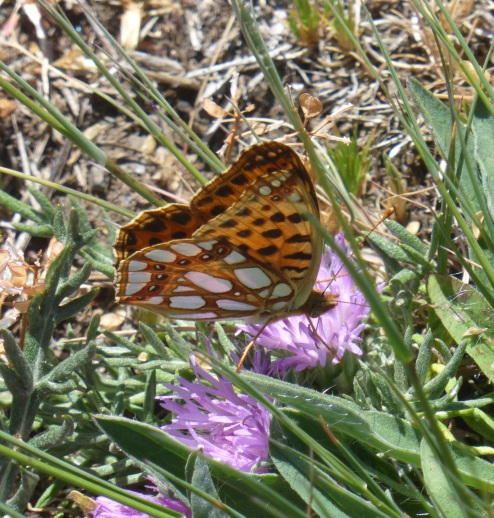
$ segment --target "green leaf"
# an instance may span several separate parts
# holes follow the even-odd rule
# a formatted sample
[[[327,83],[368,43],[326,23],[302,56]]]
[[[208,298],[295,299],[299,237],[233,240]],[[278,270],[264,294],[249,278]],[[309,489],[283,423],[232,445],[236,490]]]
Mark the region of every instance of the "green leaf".
[[[421,458],[422,468],[426,489],[434,502],[437,509],[441,512],[442,516],[450,518],[462,518],[470,515],[462,511],[463,508],[457,494],[451,486],[448,479],[445,475],[442,467],[436,456],[428,444],[424,439],[421,444]]]
[[[47,221],[52,221],[55,215],[56,210],[53,204],[50,199],[46,196],[44,194],[39,187],[34,187],[29,185],[25,185],[27,189],[36,200],[39,204]]]
[[[196,455],[192,462],[193,462],[193,472],[191,482],[193,486],[205,493],[210,495],[220,503],[220,498],[214,484],[208,464],[202,456]],[[193,493],[191,496],[191,506],[194,518],[222,518],[228,515],[204,499]]]
[[[466,484],[483,492],[494,493],[494,466],[492,463],[471,454],[462,448],[453,446],[452,451],[454,460]]]
[[[460,344],[466,337],[472,336],[466,351],[490,380],[494,383],[494,371],[492,367],[494,363],[494,333],[492,329],[492,309],[482,295],[469,285],[465,285],[455,278],[441,275],[430,275],[428,283],[428,292],[434,311],[456,343]]]
[[[15,222],[11,225],[17,230],[22,232],[26,232],[31,235],[37,237],[45,238],[49,238],[53,236],[54,232],[52,225],[36,225],[21,223],[15,223]]]
[[[373,411],[369,412],[361,410],[356,404],[344,399],[320,393],[316,391],[257,374],[245,372],[241,376],[250,384],[265,394],[270,395],[278,401],[298,409],[306,415],[310,415],[318,420],[322,418],[334,433],[341,433],[360,441],[367,446],[397,457],[399,459],[415,465],[419,465],[419,455],[420,439],[417,432],[410,424],[403,420],[388,414]]]
[[[474,145],[475,155],[479,169],[483,188],[482,190],[486,200],[491,219],[494,219],[494,157],[492,153],[492,144],[494,141],[494,117],[480,100],[478,100],[472,122],[472,129],[474,137]]]
[[[160,359],[171,361],[172,357],[171,351],[166,346],[153,329],[142,322],[139,323],[139,328],[144,337],[148,344],[150,344]]]
[[[420,257],[424,258],[428,254],[428,249],[426,245],[418,238],[412,234],[396,221],[392,220],[386,220],[385,224],[390,231],[397,237],[400,242],[416,252]]]
[[[308,459],[297,451],[275,441],[271,445],[270,452],[275,466],[291,487],[311,508],[319,517],[338,518],[361,516],[389,516],[377,509],[372,504],[345,488],[317,466],[313,459]]]
[[[205,494],[183,480],[185,476],[185,464],[193,451],[158,428],[127,419],[102,416],[96,416],[95,420],[100,428],[128,455],[139,461],[176,477],[170,481],[180,487],[185,487],[193,492],[197,490],[201,496]],[[305,513],[296,507],[283,496],[283,492],[275,483],[278,478],[271,475],[257,475],[247,474],[236,470],[224,464],[208,459],[213,479],[218,481],[217,487],[221,487],[222,501],[240,501],[244,504],[242,512],[247,516],[285,516],[306,518]],[[228,495],[223,498],[223,492]],[[228,512],[226,504],[224,510]]]
[[[0,188],[0,206],[4,206],[13,212],[19,214],[24,218],[32,221],[39,224],[44,224],[48,223],[45,219],[41,213],[33,209],[28,205],[11,196],[2,190]]]

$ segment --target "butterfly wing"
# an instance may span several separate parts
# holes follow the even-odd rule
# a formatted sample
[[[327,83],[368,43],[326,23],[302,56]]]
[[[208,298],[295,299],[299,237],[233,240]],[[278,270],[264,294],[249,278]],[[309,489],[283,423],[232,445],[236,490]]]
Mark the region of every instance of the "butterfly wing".
[[[154,246],[136,253],[123,263],[117,274],[117,301],[140,306],[176,318],[192,320],[203,319],[254,317],[262,314],[266,306],[276,302],[285,307],[293,292],[293,286],[287,285],[273,272],[254,262],[243,254],[241,250],[222,239],[201,240],[192,238]]]
[[[169,241],[188,238],[203,224],[203,219],[192,211],[190,206],[181,204],[171,204],[167,206],[142,212],[129,223],[120,229],[114,246],[115,256],[115,267],[118,271],[121,262],[136,252],[155,245]]]
[[[318,218],[319,212],[313,186],[307,171],[294,151],[282,144],[272,142],[248,148],[231,168],[208,184],[192,199],[190,208],[178,204],[143,213],[120,232],[116,247],[118,267],[116,281],[117,301],[142,306],[176,318],[191,319],[204,319],[270,316],[299,308],[307,299],[315,281],[322,251],[322,244],[306,215]],[[153,232],[160,227],[166,228],[161,232]],[[212,218],[202,224],[203,218]],[[153,244],[152,239],[162,243]]]

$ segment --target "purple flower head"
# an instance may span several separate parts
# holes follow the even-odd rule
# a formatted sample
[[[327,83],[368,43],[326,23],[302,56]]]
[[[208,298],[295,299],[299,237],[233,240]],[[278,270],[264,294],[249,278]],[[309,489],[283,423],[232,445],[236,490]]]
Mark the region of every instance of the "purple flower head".
[[[179,377],[179,386],[165,384],[177,394],[159,397],[162,406],[175,414],[171,424],[165,425],[162,429],[189,447],[201,449],[205,455],[245,472],[264,473],[268,468],[262,464],[268,459],[268,439],[271,414],[251,397],[236,392],[231,382],[225,378],[213,376],[198,366],[193,355],[190,363],[198,382],[191,382]]]
[[[114,501],[108,498],[100,496],[96,498],[97,505],[95,509],[89,513],[94,518],[118,518],[122,517],[137,518],[147,518],[151,515],[146,514]],[[156,495],[148,495],[133,491],[129,492],[160,505],[167,509],[183,513],[188,518],[192,518],[192,513],[190,508],[185,503],[180,500],[175,500],[164,496],[160,494]]]
[[[370,309],[365,298],[355,285],[353,279],[342,266],[342,262],[329,247],[323,253],[315,288],[323,291],[327,289],[337,296],[336,300],[341,302],[318,318],[310,318],[304,315],[293,315],[271,323],[257,336],[263,324],[253,324],[237,325],[237,328],[256,338],[256,344],[271,349],[280,349],[287,352],[287,356],[272,362],[272,372],[284,373],[291,368],[300,371],[309,367],[325,366],[329,355],[334,365],[340,361],[347,350],[360,356],[363,352],[357,344],[361,341],[360,334],[364,328],[364,319],[368,316]],[[335,237],[336,244],[346,252],[343,233]]]

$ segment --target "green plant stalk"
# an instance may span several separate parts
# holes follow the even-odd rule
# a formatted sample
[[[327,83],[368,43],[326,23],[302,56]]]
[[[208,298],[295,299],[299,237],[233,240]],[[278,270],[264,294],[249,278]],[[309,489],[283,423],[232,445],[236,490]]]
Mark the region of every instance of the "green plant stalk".
[[[423,415],[426,419],[420,418],[418,414],[402,392],[396,388],[393,382],[384,371],[378,370],[379,374],[386,380],[397,396],[406,407],[409,414],[413,421],[420,430],[427,442],[435,453],[436,458],[440,465],[445,476],[461,497],[460,501],[464,502],[466,508],[475,509],[473,502],[473,495],[461,479],[459,471],[453,458],[447,442],[444,437],[439,426],[437,419],[428,399],[423,390],[422,384],[416,375],[413,362],[404,364],[408,378],[414,387],[415,393],[422,407],[424,408]]]
[[[42,110],[26,96],[0,77],[0,86],[14,97],[24,104],[32,111],[76,145],[80,149],[86,153],[100,164],[108,168],[109,167],[119,172],[120,179],[129,185],[152,203],[158,206],[163,205],[163,201],[145,187],[134,180],[132,176],[122,170],[115,164],[108,159],[104,153],[81,132],[66,118],[59,112],[34,89],[18,75],[6,66],[0,61],[0,69],[5,72],[45,108],[46,111]]]
[[[263,405],[271,414],[306,444],[313,449],[314,453],[320,456],[328,467],[336,473],[341,478],[345,479],[347,483],[358,489],[362,494],[372,502],[380,509],[390,513],[390,516],[394,516],[398,517],[402,515],[395,506],[386,496],[382,490],[369,480],[366,473],[363,480],[357,477],[353,471],[347,467],[344,463],[334,456],[318,443],[314,442],[310,436],[302,430],[275,405],[259,391],[250,384],[244,376],[240,376],[222,364],[210,358],[215,371],[228,379],[243,392],[250,395],[257,401]],[[369,491],[369,487],[375,488],[378,492],[376,495]]]
[[[364,4],[363,7],[370,21],[373,31],[376,36],[402,100],[406,111],[409,115],[410,126],[399,110],[395,110],[401,121],[407,129],[412,138],[415,136],[416,144],[422,155],[429,169],[433,174],[439,180],[437,173],[437,165],[430,155],[421,136],[420,132],[406,95],[401,84],[384,45],[381,39],[369,13]],[[415,389],[420,400],[428,412],[428,417],[433,418],[434,414],[418,380],[415,375],[410,359],[408,361],[400,355],[399,357],[404,363],[410,380]],[[445,461],[445,473],[448,477],[447,469],[451,469],[451,473],[457,473],[456,466],[444,441],[438,426],[435,422],[433,435],[439,446],[439,450]],[[351,32],[347,31],[349,38],[353,41],[360,54],[366,62],[378,81],[382,86],[382,81],[378,78],[373,66],[366,57],[365,54]],[[365,288],[359,284],[359,278],[354,276],[351,271],[354,267],[350,264],[345,263],[349,261],[339,255],[337,247],[335,251],[344,263],[361,289]],[[454,215],[462,219],[460,215],[454,206],[448,192],[440,185],[441,191],[453,207]],[[426,436],[433,449],[436,447],[435,442],[428,433]],[[395,353],[399,353],[399,349],[396,351],[396,341],[391,339]],[[327,1],[328,6],[336,17],[339,16]],[[458,480],[455,475],[452,479],[455,487]],[[466,488],[459,483],[461,492]],[[388,326],[383,326],[388,334]],[[370,301],[371,307],[375,310],[372,301]],[[470,230],[466,228],[467,232],[471,235]],[[467,224],[463,221],[465,228]],[[366,297],[367,293],[363,290]],[[398,338],[398,335],[393,338]]]
[[[412,3],[433,31],[435,35],[439,36],[443,44],[454,58],[468,79],[470,83],[491,113],[494,115],[494,107],[491,102],[494,102],[494,91],[470,49],[462,34],[459,30],[451,16],[441,0],[437,0],[437,5],[451,28],[468,60],[473,66],[477,76],[473,74],[469,67],[467,67],[459,55],[450,38],[435,14],[431,5],[427,2],[422,2],[418,0],[412,0]],[[481,84],[490,97],[490,100],[480,86]]]
[[[138,496],[131,495],[124,490],[69,464],[59,460],[55,457],[31,447],[27,444],[14,438],[4,432],[0,431],[0,439],[15,446],[11,448],[0,443],[0,453],[21,465],[30,466],[40,471],[65,482],[72,487],[80,487],[94,494],[105,496],[120,503],[156,517],[169,518],[179,517],[183,515],[170,510],[163,511],[163,507]],[[21,453],[22,450],[28,451],[31,456]],[[44,461],[36,459],[34,455],[42,457]]]
[[[225,169],[224,164],[183,120],[175,111],[166,99],[135,62],[131,57],[100,22],[96,19],[92,13],[86,10],[86,15],[95,23],[118,53],[131,67],[134,70],[141,80],[139,84],[146,88],[151,98],[161,106],[172,119],[172,123],[170,119],[164,119],[170,127],[192,146],[195,151],[198,152],[213,170],[220,173]],[[204,179],[200,175],[194,175],[202,184]],[[131,80],[136,81],[135,76]],[[189,171],[194,174],[193,170]]]
[[[457,220],[458,224],[464,233],[467,239],[477,255],[486,274],[492,283],[494,280],[494,269],[485,256],[482,251],[470,228],[456,207],[449,193],[440,178],[438,172],[438,166],[427,147],[424,141],[409,102],[390,59],[389,55],[369,14],[364,4],[363,8],[366,12],[368,16],[375,35],[378,40],[381,51],[386,60],[388,66],[399,92],[407,113],[410,115],[408,119],[404,118],[399,110],[395,111],[398,117],[407,130],[408,133],[412,138],[421,156],[434,179],[438,188],[443,196],[447,204],[453,215]],[[445,182],[450,179],[446,175]],[[449,186],[454,184],[449,181]]]
[[[348,466],[353,469],[354,473],[355,473],[364,480],[374,495],[376,495],[380,501],[384,502],[388,501],[388,505],[392,505],[395,512],[400,512],[399,508],[392,500],[388,499],[385,492],[368,472],[368,467],[363,465],[359,462],[348,448],[331,433],[330,438],[335,445],[337,446],[340,453],[346,461]],[[321,416],[320,422],[323,427],[327,426]]]
[[[13,170],[2,167],[0,167],[0,173],[5,174],[48,187],[62,193],[70,195],[86,201],[95,205],[98,205],[106,210],[131,218],[135,217],[135,213],[108,202],[97,197],[89,195],[50,181],[35,177]]]
[[[298,472],[299,476],[306,477],[306,482],[308,486],[307,490],[314,494],[314,488],[338,503],[343,510],[344,508],[348,516],[352,516],[345,507],[351,502],[361,507],[366,506],[366,516],[380,517],[385,518],[390,517],[386,506],[380,505],[379,496],[376,501],[372,502],[365,500],[356,493],[361,492],[361,487],[352,488],[352,482],[342,478],[338,481],[333,478],[329,468],[312,456],[306,455],[274,439],[270,439],[271,450],[285,453],[293,457],[292,462],[285,460],[290,463],[293,470]],[[382,502],[387,500],[385,493],[380,487],[375,489],[383,494]],[[370,479],[366,470],[363,466],[360,466],[362,472],[365,472],[365,479]],[[331,518],[331,512],[327,512],[324,516]],[[312,513],[317,512],[317,508],[311,508]],[[396,512],[400,512],[399,507],[395,506]],[[300,486],[295,490],[300,494]],[[341,443],[337,443],[338,449]],[[277,468],[276,459],[274,463]],[[358,461],[354,460],[357,465]],[[383,506],[383,510],[379,509]]]
[[[16,83],[20,85],[35,99],[42,105],[43,109],[37,105],[28,97],[13,86],[4,78],[0,77],[0,87],[15,98],[52,127],[70,140],[78,147],[99,163],[103,165],[105,158],[103,152],[88,139],[71,123],[22,78],[2,62],[0,60],[0,69],[10,76]]]
[[[202,175],[196,170],[172,142],[165,137],[159,128],[139,105],[126,91],[120,83],[107,69],[100,61],[95,54],[84,41],[61,12],[54,7],[43,0],[39,0],[45,11],[53,20],[78,46],[83,51],[85,55],[91,59],[100,72],[109,82],[121,96],[130,107],[136,112],[151,135],[160,141],[164,146],[168,148],[184,167],[185,167],[196,177],[202,179]],[[146,199],[156,206],[161,206],[164,204],[162,200],[153,195],[152,198],[145,196]],[[142,185],[137,191],[133,182],[129,186],[134,190],[142,195],[148,189],[142,190]],[[133,178],[123,175],[118,178],[126,183]],[[115,173],[113,167],[110,172]]]
[[[9,518],[25,518],[24,514],[19,513],[0,501],[0,511],[1,511]]]
[[[80,306],[89,304],[97,292],[82,295],[60,308],[60,304],[65,297],[74,293],[90,274],[90,265],[86,265],[77,273],[70,277],[70,269],[76,253],[82,247],[93,237],[94,231],[81,235],[78,228],[78,217],[76,211],[71,211],[68,229],[64,228],[64,236],[57,235],[67,245],[49,267],[45,280],[46,286],[45,292],[33,298],[28,309],[28,324],[23,352],[12,337],[13,343],[7,348],[8,336],[4,338],[11,365],[4,368],[9,376],[13,399],[9,422],[9,432],[27,442],[40,405],[47,396],[54,393],[65,393],[73,388],[73,383],[69,378],[76,367],[88,362],[94,353],[94,347],[90,342],[82,349],[50,369],[50,363],[47,359],[47,353],[55,327],[60,322],[71,317]],[[10,493],[18,467],[10,461],[2,472],[0,482],[1,495],[5,496]],[[19,495],[19,505],[30,496],[31,489],[26,488],[21,485],[15,495]],[[62,225],[60,210],[53,225],[61,231]]]
[[[494,236],[494,226],[490,216],[490,212],[486,206],[485,199],[481,186],[478,181],[477,176],[476,164],[472,163],[471,156],[467,149],[467,140],[472,134],[471,129],[475,114],[475,108],[478,103],[479,98],[477,92],[473,100],[466,126],[464,128],[459,116],[454,100],[453,91],[453,86],[449,80],[446,84],[449,92],[448,99],[451,114],[453,115],[455,123],[455,131],[458,136],[463,154],[458,159],[457,171],[463,171],[463,162],[465,162],[466,168],[471,180],[472,185],[475,191],[476,197],[482,211],[485,216],[484,221],[490,232],[484,232],[484,238],[489,244],[490,249],[494,250],[494,244],[490,236]],[[457,191],[457,185],[456,176],[452,170],[452,165],[450,165],[455,163],[454,156],[456,137],[451,140],[450,150],[447,163],[451,173],[447,179],[448,186],[460,200],[463,210],[467,212],[472,221],[480,229],[482,225],[474,211],[468,198],[464,196],[460,197]],[[433,35],[436,39],[439,53],[441,58],[444,76],[449,78],[448,69],[436,35]],[[486,60],[485,67],[488,61]]]
[[[485,236],[489,241],[491,249],[494,248],[494,244],[491,237],[494,236],[494,222],[492,221],[491,214],[485,202],[485,198],[479,188],[475,168],[468,160],[467,168],[468,174],[469,174],[477,196],[478,201],[482,211],[485,216],[484,220],[488,230]],[[478,95],[476,94],[473,100],[464,133],[463,129],[459,134],[462,149],[466,149],[467,137],[472,134],[471,131],[479,99]],[[494,48],[494,42],[493,42],[490,49],[482,70],[485,72]],[[451,106],[452,113],[454,113],[457,126],[460,124],[459,118],[456,110],[453,111],[453,106]],[[473,220],[481,229],[481,225],[475,213],[475,219]],[[452,94],[449,98],[450,105],[454,104]]]
[[[273,61],[261,35],[257,24],[247,3],[242,0],[233,0],[232,4],[237,18],[241,26],[242,32],[251,51],[254,55],[265,78],[268,82],[273,93],[293,127],[298,134],[306,150],[312,165],[319,174],[320,182],[330,198],[338,218],[350,240],[352,239],[349,225],[343,217],[338,203],[325,174],[325,169],[315,149],[310,136],[305,129],[296,109],[285,94],[284,88]],[[345,191],[340,188],[339,193],[352,214],[354,203]]]
[[[197,488],[168,470],[168,461],[156,454],[166,449],[172,451],[174,455],[179,456],[185,463],[189,464],[191,455],[197,456],[197,452],[186,446],[156,427],[134,422],[128,419],[121,419],[98,415],[95,419],[100,428],[125,452],[141,464],[151,466],[154,471],[158,470],[177,486],[187,488],[192,492],[197,493]],[[208,459],[208,464],[221,484],[237,487],[239,483],[248,488],[248,495],[270,503],[276,516],[284,516],[279,512],[280,508],[289,516],[304,518],[306,515],[292,503],[266,484],[256,476],[241,472],[219,461]],[[146,450],[142,450],[137,443],[141,439],[146,442]],[[230,508],[224,507],[231,515]],[[245,492],[245,488],[243,487],[241,492]],[[186,472],[189,470],[184,466]]]

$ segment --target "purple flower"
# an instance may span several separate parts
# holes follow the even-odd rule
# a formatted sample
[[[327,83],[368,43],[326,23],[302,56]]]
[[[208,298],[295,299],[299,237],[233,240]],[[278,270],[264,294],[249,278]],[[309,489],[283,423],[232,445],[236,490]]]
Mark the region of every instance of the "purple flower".
[[[148,518],[150,515],[144,513],[136,510],[105,497],[96,497],[97,507],[89,513],[94,518],[117,518],[121,517],[142,518]],[[150,501],[157,503],[167,509],[183,513],[188,518],[192,518],[192,513],[190,508],[185,503],[180,500],[175,500],[164,496],[160,494],[156,495],[148,495],[133,491],[128,492]]]
[[[361,341],[360,334],[364,328],[364,319],[368,316],[370,309],[365,298],[355,285],[353,279],[342,266],[342,262],[330,248],[326,248],[323,254],[315,288],[322,291],[326,290],[337,296],[338,305],[317,318],[309,318],[304,315],[290,316],[267,325],[255,340],[256,344],[271,349],[280,349],[289,353],[272,363],[272,373],[279,372],[285,373],[291,368],[298,372],[308,367],[325,366],[329,356],[334,364],[339,362],[347,350],[359,356],[363,353],[357,344]],[[263,324],[245,324],[236,327],[252,337],[256,337]],[[346,251],[343,233],[334,238],[339,247]]]
[[[231,382],[225,378],[215,377],[197,366],[195,357],[191,356],[191,366],[198,382],[191,382],[179,377],[180,386],[165,385],[177,394],[159,397],[162,407],[176,414],[171,423],[162,427],[162,429],[189,447],[201,449],[205,455],[245,472],[263,473],[268,470],[264,464],[268,458],[268,438],[270,422],[270,413],[251,397],[236,392]]]

